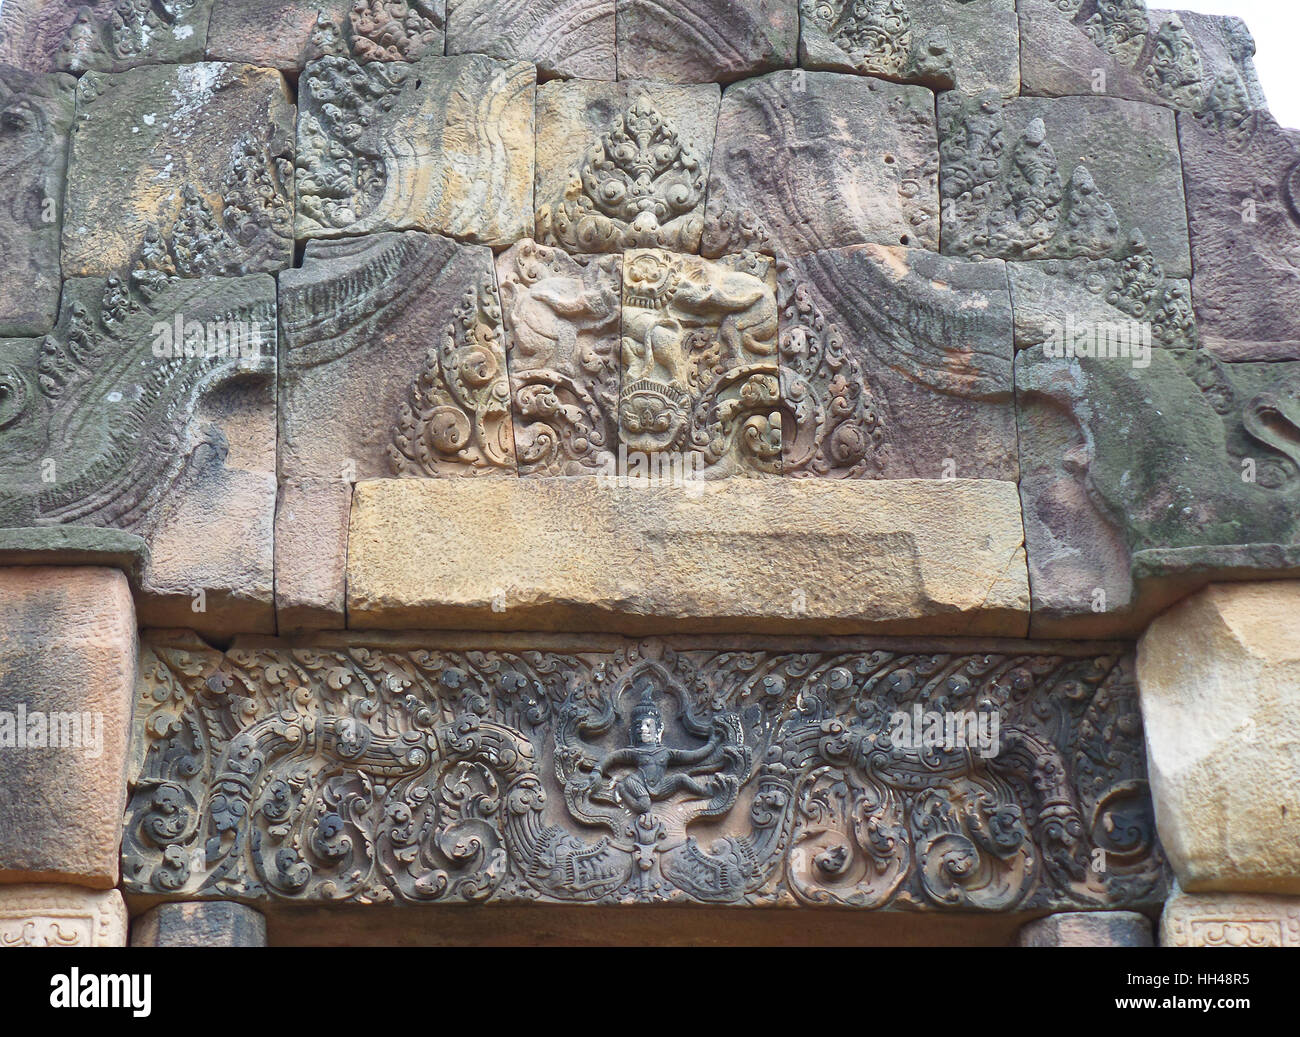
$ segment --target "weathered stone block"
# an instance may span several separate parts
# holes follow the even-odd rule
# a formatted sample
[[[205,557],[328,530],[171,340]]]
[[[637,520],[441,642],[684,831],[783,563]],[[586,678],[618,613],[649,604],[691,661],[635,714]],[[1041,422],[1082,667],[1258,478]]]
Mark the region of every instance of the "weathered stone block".
[[[497,58],[535,62],[540,73],[591,80],[614,80],[616,76],[616,51],[615,0],[447,0],[447,53],[479,52]]]
[[[790,68],[796,63],[799,28],[798,0],[748,0],[743,5],[727,0],[616,0],[619,78],[701,83],[726,82],[782,68]]]
[[[147,541],[151,554],[142,584],[141,617],[148,624],[192,626],[209,631],[272,630],[272,529],[275,501],[275,284],[268,276],[171,280],[159,271],[141,268],[125,283],[117,278],[67,281],[59,326],[43,340],[0,340],[0,379],[6,387],[0,433],[0,526],[98,525],[137,533]]]
[[[143,261],[181,277],[226,276],[281,269],[293,263],[293,105],[281,74],[247,65],[204,62],[189,65],[140,68],[118,74],[86,73],[77,85],[77,111],[70,149],[67,204],[63,227],[63,275],[69,277],[121,274]]]
[[[1146,916],[1132,912],[1068,912],[1048,916],[1026,925],[1019,934],[1019,946],[1031,948],[1054,947],[1153,947],[1154,943],[1152,922]]]
[[[789,255],[866,242],[938,249],[938,162],[933,95],[925,89],[835,73],[793,71],[776,73],[729,87],[723,98],[710,180],[703,254],[711,256],[754,248]]]
[[[926,914],[1156,908],[1168,894],[1167,872],[1152,823],[1131,662],[1112,645],[704,637],[632,640],[606,636],[351,633],[295,641],[239,640],[224,655],[192,640],[158,634],[146,647],[145,686],[136,717],[138,761],[122,844],[125,886],[134,893],[196,899],[248,899],[269,909],[491,901],[495,912],[514,904],[639,905],[650,914],[685,905],[809,906],[906,912],[912,926]],[[264,753],[255,781],[225,781],[232,749],[252,739]],[[937,743],[914,726],[937,724],[954,733]],[[861,837],[864,816],[878,838]]]
[[[40,335],[50,331],[57,313],[61,284],[60,237],[67,166],[68,137],[72,124],[75,82],[70,76],[34,74],[0,66],[0,187],[8,201],[0,213],[0,279],[5,285],[0,300],[0,336]]]
[[[1017,96],[1020,88],[1020,52],[1015,0],[801,0],[800,64],[806,68],[859,73],[902,82],[916,82],[938,89],[957,87],[968,94],[994,89],[1004,96]]]
[[[1024,93],[1033,95],[1058,96],[1097,94],[1150,102],[1193,112],[1226,105],[1243,111],[1266,108],[1254,66],[1255,42],[1242,19],[1164,10],[1149,11],[1143,0],[1018,0]]]
[[[620,372],[620,325],[623,260],[621,256],[572,257],[563,251],[524,240],[497,258],[497,275],[505,325],[515,449],[520,476],[556,476],[613,473],[617,463]]]
[[[754,253],[715,262],[658,250],[634,250],[624,255],[621,336],[621,389],[618,408],[620,457],[635,459],[658,478],[667,472],[681,481],[781,474],[782,434],[775,263]]]
[[[360,483],[354,494],[348,561],[348,625],[360,629],[586,629],[646,632],[670,630],[924,633],[1023,634],[1027,619],[1027,591],[1018,501],[1011,483],[744,479],[680,486],[594,479],[510,480],[394,480]]]
[[[1010,264],[1017,319],[1017,391],[1022,493],[1033,591],[1036,636],[1113,636],[1139,633],[1158,612],[1210,582],[1300,574],[1296,497],[1300,467],[1291,439],[1291,414],[1300,403],[1300,369],[1293,364],[1225,364],[1198,343],[1187,282],[1167,276],[1140,238],[1122,261]]]
[[[236,0],[213,0],[212,20],[208,30],[207,54],[210,59],[242,61],[289,71],[300,69],[309,61],[327,55],[340,55],[360,61],[410,61],[444,52],[445,0]]]
[[[1013,318],[1004,263],[952,260],[927,251],[867,245],[817,252],[791,261],[782,272],[782,395],[786,412],[785,475],[899,479],[1017,479],[1019,471],[1012,376]]]
[[[345,624],[345,572],[348,524],[353,484],[344,480],[290,479],[281,480],[275,520],[275,593],[277,630],[284,633],[302,630],[341,629]]]
[[[492,258],[489,249],[415,231],[308,243],[302,268],[281,273],[280,475],[284,478],[350,482],[395,475],[428,476],[515,474],[504,330]]]
[[[1193,285],[1196,313],[1204,345],[1227,361],[1300,360],[1300,170],[1300,141],[1264,111],[1241,120],[1179,114],[1178,121],[1186,181],[1195,274]]]
[[[535,70],[531,64],[502,62],[479,55],[425,57],[417,62],[357,62],[348,57],[330,56],[308,64],[300,80],[297,169],[297,237],[330,237],[391,230],[418,229],[491,245],[508,245],[526,235],[532,212]]]
[[[1138,671],[1156,809],[1162,840],[1184,890],[1300,893],[1300,679],[1300,581],[1212,586],[1155,620],[1139,646]]]
[[[1166,947],[1300,947],[1300,898],[1233,894],[1188,894],[1175,887],[1161,916],[1160,945]]]
[[[215,901],[203,903],[172,903],[159,905],[137,918],[131,926],[130,943],[132,947],[266,947],[266,919],[261,913],[247,906],[229,901]]]
[[[8,886],[0,885],[0,947],[125,947],[127,934],[127,913],[122,894],[115,889],[100,892],[64,885],[27,884]]]
[[[5,790],[4,824],[0,826],[0,883],[58,881],[104,889],[116,885],[118,875],[117,852],[125,793],[125,769],[137,656],[135,617],[129,585],[124,575],[113,569],[30,566],[0,569],[0,787]],[[0,919],[6,919],[7,906],[0,892]],[[0,933],[11,937],[8,921],[0,921]]]
[[[166,4],[152,0],[87,0],[73,4],[62,0],[6,0],[0,12],[0,62],[33,71],[63,71],[79,74],[87,70],[118,71],[144,64],[169,64],[202,60],[205,42],[213,0],[170,0]]]
[[[600,83],[575,80],[542,84],[537,95],[536,235],[539,242],[575,253],[616,252],[635,247],[660,247],[680,252],[698,251],[721,93],[717,85],[677,86],[648,83]]]
[[[1162,107],[1101,97],[1021,98],[1005,101],[992,92],[965,98],[957,91],[941,94],[938,101],[943,213],[943,252],[954,255],[1025,260],[1122,258],[1137,231],[1144,235],[1154,256],[1170,277],[1188,277],[1191,271],[1183,177],[1174,114]]]

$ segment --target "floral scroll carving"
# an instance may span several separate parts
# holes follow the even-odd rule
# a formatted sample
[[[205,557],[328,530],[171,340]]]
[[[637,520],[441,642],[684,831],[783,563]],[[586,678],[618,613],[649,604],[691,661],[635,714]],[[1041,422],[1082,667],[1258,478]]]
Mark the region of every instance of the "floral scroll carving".
[[[659,640],[598,650],[428,649],[361,644],[236,646],[224,655],[193,644],[156,641],[144,648],[136,759],[123,846],[123,875],[129,891],[177,896],[369,903],[450,901],[767,904],[795,903],[864,908],[993,910],[1149,905],[1164,897],[1167,879],[1150,814],[1138,711],[1128,662],[1114,657],[822,649],[812,652],[678,648]],[[1002,735],[994,754],[898,741],[891,717],[917,708],[997,714]]]

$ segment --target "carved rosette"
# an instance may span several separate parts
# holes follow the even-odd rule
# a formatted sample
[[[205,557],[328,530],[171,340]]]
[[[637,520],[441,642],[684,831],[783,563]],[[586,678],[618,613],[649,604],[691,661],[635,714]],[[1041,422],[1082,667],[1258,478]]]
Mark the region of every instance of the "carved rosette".
[[[179,896],[373,903],[438,901],[680,902],[983,910],[1154,905],[1166,894],[1166,870],[1155,837],[1145,779],[1140,720],[1129,666],[1112,656],[914,654],[883,649],[810,652],[678,650],[659,640],[604,650],[424,650],[339,642],[335,647],[264,644],[226,652],[159,640],[144,645],[131,794],[123,842],[123,876],[131,892]],[[986,751],[898,739],[897,715],[919,711],[997,718],[998,736]]]
[[[646,96],[634,101],[587,152],[580,171],[558,204],[540,208],[537,220],[539,237],[544,243],[583,253],[620,251],[632,248],[658,247],[678,251],[693,251],[699,244],[704,222],[697,211],[707,188],[707,172],[700,155]]]

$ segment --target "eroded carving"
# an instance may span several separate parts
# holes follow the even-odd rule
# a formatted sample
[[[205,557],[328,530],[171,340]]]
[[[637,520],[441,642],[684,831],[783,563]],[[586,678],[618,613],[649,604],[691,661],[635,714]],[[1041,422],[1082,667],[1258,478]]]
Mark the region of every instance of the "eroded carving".
[[[886,649],[805,653],[680,649],[655,641],[600,651],[400,649],[366,645],[236,647],[226,654],[160,641],[146,646],[136,724],[142,738],[124,835],[123,872],[127,890],[168,895],[367,903],[457,901],[785,903],[866,908],[989,910],[1154,904],[1165,894],[1166,878],[1146,788],[1139,716],[1128,664],[1112,656],[916,654]],[[914,743],[899,733],[896,716],[960,710],[998,721],[995,752]]]

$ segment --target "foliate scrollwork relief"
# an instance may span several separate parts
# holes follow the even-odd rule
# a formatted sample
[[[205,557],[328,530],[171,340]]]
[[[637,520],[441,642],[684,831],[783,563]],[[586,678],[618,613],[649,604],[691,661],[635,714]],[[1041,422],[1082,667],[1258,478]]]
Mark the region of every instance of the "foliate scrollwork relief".
[[[494,277],[490,275],[466,290],[452,320],[426,354],[424,363],[396,417],[388,450],[393,475],[413,476],[515,474],[515,449],[500,299]]]
[[[344,643],[237,645],[224,655],[191,642],[155,640],[143,650],[132,782],[123,843],[123,876],[128,891],[178,896],[366,903],[460,901],[629,903],[802,904],[871,908],[995,910],[1151,905],[1164,898],[1167,880],[1145,781],[1140,719],[1129,664],[1113,655],[958,654],[860,648],[805,652],[676,647],[659,640],[592,650],[506,648],[451,650]],[[943,735],[950,716],[992,737],[978,742]]]
[[[629,248],[657,247],[688,252],[697,248],[704,224],[699,210],[707,185],[707,166],[691,142],[683,138],[674,122],[662,114],[648,97],[642,96],[616,117],[612,126],[587,150],[579,172],[556,205],[540,207],[537,219],[539,237],[546,244],[559,246],[574,252],[614,252]]]
[[[106,70],[139,61],[153,55],[157,60],[158,42],[185,40],[194,35],[196,27],[193,23],[206,17],[209,9],[198,0],[119,0],[107,14],[97,15],[90,6],[80,6],[55,58],[55,65],[59,70],[77,74],[94,69]]]

